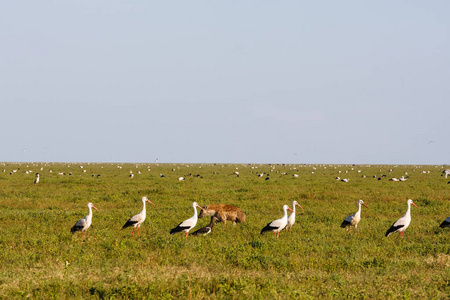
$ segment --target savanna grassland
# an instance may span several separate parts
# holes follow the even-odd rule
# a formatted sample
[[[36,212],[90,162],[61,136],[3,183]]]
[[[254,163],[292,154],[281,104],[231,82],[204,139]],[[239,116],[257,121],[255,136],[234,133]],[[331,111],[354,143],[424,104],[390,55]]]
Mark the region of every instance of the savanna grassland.
[[[168,164],[87,164],[3,163],[0,167],[0,298],[115,299],[283,299],[287,298],[310,299],[324,298],[415,299],[448,299],[450,294],[450,229],[437,228],[450,213],[450,183],[441,176],[442,166],[330,165]],[[247,222],[237,225],[217,223],[210,235],[184,238],[184,234],[169,235],[169,230],[193,215],[192,201],[203,205],[221,203],[239,206],[247,215]],[[281,217],[283,204],[291,205],[296,199],[305,210],[297,209],[296,223],[290,233],[282,231],[278,240],[271,232],[260,236],[260,230],[269,222]],[[412,207],[412,221],[402,240],[395,234],[384,238],[385,231],[406,212],[408,198],[412,198],[419,208]],[[127,219],[142,210],[141,196],[147,196],[156,206],[147,205],[147,219],[140,229],[140,237],[131,235],[132,228],[120,229]],[[363,208],[357,236],[348,233],[339,226],[344,218],[357,210],[357,200],[362,198],[370,209]],[[87,202],[93,202],[99,211],[94,210],[93,223],[84,240],[80,233],[70,234],[70,228],[88,213]],[[403,176],[406,171],[408,178],[406,182],[390,182],[389,178]],[[194,230],[208,224],[210,218],[202,218]],[[33,184],[35,173],[41,173],[39,184]],[[348,183],[335,180],[336,176],[351,179]],[[380,181],[372,176],[386,175]],[[256,176],[263,171],[270,176]],[[185,177],[185,181],[179,182],[179,176]]]

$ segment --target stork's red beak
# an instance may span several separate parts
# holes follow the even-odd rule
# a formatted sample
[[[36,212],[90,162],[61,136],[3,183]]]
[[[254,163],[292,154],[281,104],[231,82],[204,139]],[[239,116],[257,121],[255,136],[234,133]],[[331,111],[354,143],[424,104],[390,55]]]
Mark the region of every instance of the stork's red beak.
[[[153,203],[148,199],[145,200],[153,205],[156,205]]]
[[[417,208],[419,207],[413,202],[410,204],[412,204]]]

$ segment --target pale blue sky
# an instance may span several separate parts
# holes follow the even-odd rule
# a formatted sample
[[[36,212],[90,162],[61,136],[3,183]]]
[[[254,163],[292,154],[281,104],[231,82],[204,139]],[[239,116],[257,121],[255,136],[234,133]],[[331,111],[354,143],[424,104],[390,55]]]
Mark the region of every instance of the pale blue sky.
[[[450,164],[450,32],[450,1],[144,1],[46,0],[40,1],[5,1],[0,6],[0,105],[2,119],[0,161],[135,162],[165,162],[326,163],[405,164]]]

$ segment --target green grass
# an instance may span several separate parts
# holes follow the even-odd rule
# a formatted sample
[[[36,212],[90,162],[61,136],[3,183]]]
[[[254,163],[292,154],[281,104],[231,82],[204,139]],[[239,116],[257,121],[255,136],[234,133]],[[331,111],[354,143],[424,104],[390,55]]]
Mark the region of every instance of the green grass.
[[[194,164],[86,164],[2,163],[0,167],[0,298],[115,299],[234,299],[337,298],[448,299],[450,294],[450,230],[437,227],[450,214],[450,186],[441,175],[441,166],[292,165]],[[194,200],[201,204],[222,203],[239,206],[247,215],[247,222],[236,226],[217,224],[210,235],[184,238],[184,234],[170,235],[169,230],[193,214],[191,205]],[[278,241],[273,234],[259,235],[260,230],[269,222],[282,216],[282,204],[290,204],[296,199],[305,209],[297,212],[297,222],[290,233],[282,232]],[[413,199],[419,208],[412,207],[412,222],[401,241],[396,234],[385,239],[384,234],[391,224],[405,213],[407,198]],[[147,219],[141,227],[139,238],[130,235],[132,229],[120,230],[126,219],[142,210],[141,196],[147,196],[156,206],[147,205]],[[364,207],[357,237],[339,227],[343,219],[356,211],[358,199],[363,199],[370,209]],[[81,234],[71,234],[70,229],[76,221],[87,215],[87,202],[93,202],[100,211],[94,211],[93,223],[84,241]],[[401,177],[405,171],[409,177],[406,182],[388,182],[389,177]],[[40,184],[33,185],[35,172],[42,174]],[[334,180],[336,176],[350,178],[349,184]],[[209,223],[209,219],[199,219],[197,229]],[[270,181],[256,176],[260,172],[269,173]],[[380,182],[371,176],[387,174]],[[177,181],[180,176],[187,178],[184,182]],[[240,177],[231,174],[239,170]],[[136,175],[129,179],[130,170]]]

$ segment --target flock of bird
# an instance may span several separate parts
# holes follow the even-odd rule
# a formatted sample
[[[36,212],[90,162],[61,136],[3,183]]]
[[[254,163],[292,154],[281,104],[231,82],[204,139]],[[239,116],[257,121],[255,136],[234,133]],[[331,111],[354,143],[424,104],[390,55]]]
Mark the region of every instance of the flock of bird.
[[[283,216],[279,219],[269,222],[259,233],[272,232],[279,238],[280,233],[284,228],[289,232],[295,222],[295,207],[297,206],[303,209],[296,200],[292,202],[293,210],[287,205],[283,205]],[[397,231],[400,239],[411,222],[411,204],[417,207],[412,199],[407,199],[407,211],[402,217],[392,224],[385,234],[386,237]],[[187,238],[189,231],[196,226],[198,219],[198,215],[197,208],[204,209],[196,202],[192,202],[194,213],[192,217],[181,222],[175,227],[170,230],[170,234],[181,232],[185,232],[185,238]],[[140,225],[146,220],[146,202],[154,205],[146,196],[142,197],[143,208],[141,212],[129,218],[123,226],[122,229],[133,226],[133,230],[131,234],[133,235],[136,228],[138,237]],[[83,232],[83,239],[86,235],[86,232],[91,225],[93,213],[92,208],[98,210],[92,203],[88,203],[89,212],[87,216],[77,221],[75,225],[71,229],[72,233],[79,231]],[[357,226],[361,219],[361,205],[367,206],[363,200],[358,200],[358,211],[352,215],[345,218],[341,225],[342,229],[347,227],[347,233],[352,225],[357,235]],[[219,220],[212,215],[210,224],[194,232],[193,235],[201,234],[205,235],[210,233],[213,227],[215,220]],[[447,217],[440,226],[441,228],[450,227],[450,217]],[[288,210],[292,212],[288,217]]]
[[[303,209],[296,201],[292,201],[292,209],[287,205],[283,205],[283,216],[279,219],[270,222],[261,230],[261,234],[270,231],[274,233],[278,238],[280,233],[284,228],[289,232],[295,222],[296,213],[295,208],[297,206]],[[403,237],[404,232],[408,227],[411,221],[411,205],[417,207],[413,200],[407,199],[407,210],[405,215],[392,224],[385,234],[386,237],[398,231],[399,237]],[[170,234],[174,234],[178,232],[184,232],[186,238],[191,230],[196,226],[198,219],[197,208],[204,209],[195,202],[191,203],[195,214],[190,218],[183,221],[170,230]],[[123,226],[122,229],[133,226],[132,236],[137,228],[138,237],[140,225],[146,220],[146,202],[155,205],[146,197],[142,197],[143,207],[141,212],[129,218]],[[358,210],[353,214],[345,218],[341,225],[342,228],[346,228],[349,233],[350,227],[354,227],[355,234],[357,234],[357,226],[361,219],[361,206],[363,205],[368,208],[363,200],[358,200]],[[98,210],[92,203],[88,203],[89,212],[87,216],[77,221],[75,225],[71,228],[71,232],[81,231],[85,239],[86,232],[92,223],[92,209]],[[209,225],[194,232],[193,235],[204,234],[210,234],[215,221],[219,220],[215,217],[211,217],[211,221]],[[450,227],[450,217],[447,217],[440,225],[441,228]],[[450,169],[445,169],[441,174],[446,178],[450,173]],[[405,181],[407,177],[402,176],[401,179],[393,178],[389,181]],[[40,174],[36,172],[35,184],[39,183],[40,178]],[[345,182],[349,182],[349,179],[336,177],[335,179]],[[258,177],[267,176],[266,173],[257,173]],[[240,173],[236,170],[233,174],[239,177]],[[179,181],[184,181],[185,177],[179,177]],[[293,212],[288,216],[288,210]],[[159,177],[165,177],[161,173]],[[299,177],[295,173],[294,177]],[[11,174],[17,171],[13,170]],[[421,173],[427,173],[425,170]],[[198,177],[201,175],[194,175]]]

